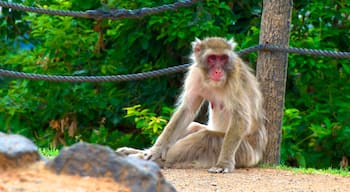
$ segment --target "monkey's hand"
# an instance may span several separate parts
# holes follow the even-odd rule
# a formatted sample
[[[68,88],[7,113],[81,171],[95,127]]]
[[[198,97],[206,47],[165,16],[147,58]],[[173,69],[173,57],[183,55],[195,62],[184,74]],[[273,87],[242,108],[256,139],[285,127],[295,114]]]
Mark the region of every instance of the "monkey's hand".
[[[233,172],[234,168],[234,166],[232,165],[223,165],[217,164],[216,166],[209,169],[208,170],[209,173],[228,173]]]

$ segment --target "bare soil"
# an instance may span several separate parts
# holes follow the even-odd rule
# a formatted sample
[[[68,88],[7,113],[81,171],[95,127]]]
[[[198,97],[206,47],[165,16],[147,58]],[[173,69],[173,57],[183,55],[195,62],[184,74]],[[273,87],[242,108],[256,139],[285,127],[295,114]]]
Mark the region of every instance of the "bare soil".
[[[304,174],[281,170],[260,168],[252,168],[250,169],[239,169],[234,172],[229,174],[209,174],[204,170],[164,169],[163,173],[166,179],[175,186],[179,192],[212,192],[259,191],[298,191],[337,191],[341,192],[346,191],[350,191],[350,177],[345,177],[336,175],[318,174]],[[25,169],[13,169],[0,172],[0,192],[56,192],[60,191],[69,192],[82,192],[109,191],[126,192],[130,190],[126,187],[121,185],[108,178],[97,178],[61,175],[57,175],[45,169],[41,163]]]
[[[261,168],[251,168],[247,169],[237,169],[235,172],[227,174],[210,174],[205,170],[183,170],[175,169],[163,170],[163,173],[168,181],[173,184],[178,191],[183,192],[261,192],[313,192],[326,192],[330,191],[335,192],[341,192],[350,191],[350,177],[346,177],[337,175],[323,174],[305,174],[282,170]]]

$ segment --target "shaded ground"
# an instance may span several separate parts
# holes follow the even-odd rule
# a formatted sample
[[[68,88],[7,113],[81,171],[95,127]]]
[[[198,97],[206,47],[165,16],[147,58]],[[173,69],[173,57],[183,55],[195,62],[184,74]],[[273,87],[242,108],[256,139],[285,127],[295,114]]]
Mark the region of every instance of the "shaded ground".
[[[333,175],[313,174],[303,174],[286,171],[271,169],[263,169],[256,168],[252,169],[241,169],[237,170],[233,173],[227,174],[210,174],[203,170],[189,170],[171,169],[163,170],[163,173],[168,181],[173,184],[179,192],[205,192],[260,191],[338,191],[350,191],[350,177],[345,177]],[[60,191],[69,192],[80,192],[107,191],[126,192],[128,189],[115,183],[112,179],[104,178],[96,178],[61,175],[58,176],[42,168],[44,167],[40,164],[27,169],[9,170],[0,172],[0,192],[56,192]]]

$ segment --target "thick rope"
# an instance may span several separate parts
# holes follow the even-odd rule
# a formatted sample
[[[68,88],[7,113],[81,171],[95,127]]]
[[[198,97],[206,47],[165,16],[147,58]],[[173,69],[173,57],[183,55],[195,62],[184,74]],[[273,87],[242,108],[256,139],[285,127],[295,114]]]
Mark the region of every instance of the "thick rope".
[[[0,7],[6,8],[10,8],[16,10],[32,12],[51,15],[66,16],[78,17],[85,18],[90,18],[98,20],[105,19],[109,19],[114,20],[126,18],[138,18],[142,17],[146,15],[154,14],[162,12],[169,10],[174,10],[180,7],[187,7],[192,5],[196,0],[183,0],[172,4],[162,5],[157,7],[149,8],[143,8],[134,10],[122,9],[100,10],[75,11],[57,10],[47,9],[34,7],[26,6],[20,4],[0,1]]]
[[[181,65],[158,70],[141,73],[121,75],[105,76],[68,76],[48,75],[44,75],[28,73],[18,72],[0,69],[0,76],[4,76],[8,77],[19,78],[34,80],[42,80],[58,82],[112,82],[110,81],[116,82],[136,80],[161,76],[184,71],[191,65],[189,64]],[[238,55],[244,55],[252,52],[259,51],[270,51],[285,52],[290,53],[305,54],[319,56],[323,56],[339,58],[345,58],[350,59],[350,52],[345,52],[327,51],[311,49],[297,48],[282,48],[278,46],[268,45],[257,45],[237,52]]]
[[[196,1],[184,0],[172,4],[164,5],[152,8],[143,8],[135,10],[117,9],[107,10],[109,11],[101,10],[75,11],[54,10],[32,7],[14,3],[0,1],[0,7],[9,8],[16,10],[26,11],[39,13],[52,15],[67,16],[98,19],[96,20],[105,19],[112,19],[112,20],[124,18],[138,18],[146,15],[153,14],[169,10],[173,10],[179,8],[179,7],[190,6]],[[189,64],[177,66],[142,73],[122,75],[104,76],[68,76],[46,75],[18,72],[0,69],[0,76],[29,79],[32,80],[43,80],[61,82],[96,82],[119,81],[139,80],[141,79],[155,77],[174,73],[184,71],[188,68]],[[272,51],[303,54],[332,57],[339,58],[350,58],[350,52],[340,52],[319,50],[299,48],[285,48],[266,44],[254,46],[240,51],[237,54],[242,55],[259,50],[262,51]]]
[[[272,51],[283,52],[292,53],[308,55],[321,56],[332,57],[337,58],[341,58],[350,59],[350,52],[343,52],[324,50],[309,49],[303,48],[295,48],[291,47],[285,48],[279,46],[264,44],[259,46],[259,50],[264,51],[269,51],[274,52]]]
[[[18,72],[0,69],[0,76],[4,76],[16,78],[20,78],[34,80],[42,80],[58,82],[118,82],[136,80],[140,80],[142,79],[156,77],[183,71],[190,65],[188,64],[183,64],[185,65],[176,66],[163,69],[157,70],[141,73],[121,75],[105,76],[68,76],[48,75],[44,75],[28,73]]]

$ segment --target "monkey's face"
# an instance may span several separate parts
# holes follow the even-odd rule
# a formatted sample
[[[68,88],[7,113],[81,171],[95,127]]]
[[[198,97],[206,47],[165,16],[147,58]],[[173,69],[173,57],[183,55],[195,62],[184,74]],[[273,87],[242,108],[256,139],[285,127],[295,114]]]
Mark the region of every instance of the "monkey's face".
[[[192,43],[194,56],[195,65],[200,68],[202,72],[206,82],[211,86],[224,86],[229,76],[234,68],[233,63],[234,55],[232,50],[234,47],[233,41],[228,41],[222,38],[217,37],[213,38],[209,38],[202,40],[196,39],[196,41]]]
[[[207,83],[211,86],[219,87],[225,85],[229,74],[230,74],[233,69],[232,63],[231,61],[231,57],[227,51],[225,50],[215,51],[211,50],[207,50],[205,54],[203,54],[202,62],[197,64],[201,69]]]
[[[208,78],[215,83],[218,83],[226,80],[226,73],[225,66],[227,66],[228,60],[228,56],[225,54],[210,54],[206,56],[207,74]]]
[[[227,80],[227,72],[226,68],[228,61],[228,56],[225,54],[218,54],[210,53],[208,54],[204,54],[200,56],[201,57],[196,56],[194,66],[198,69],[199,69],[197,74],[201,76],[201,78],[203,81],[204,85],[211,87],[221,87],[225,85]]]

